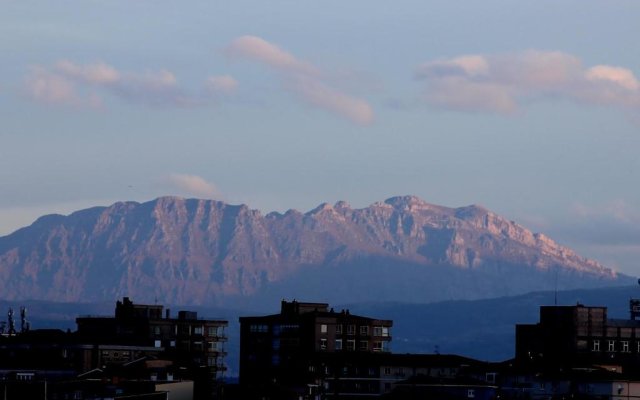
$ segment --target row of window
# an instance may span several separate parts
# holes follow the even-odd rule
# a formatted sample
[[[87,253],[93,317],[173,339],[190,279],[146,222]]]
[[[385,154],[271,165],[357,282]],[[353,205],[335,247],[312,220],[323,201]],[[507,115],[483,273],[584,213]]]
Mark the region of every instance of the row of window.
[[[631,351],[630,341],[624,341],[606,340],[606,348],[606,352],[615,352],[617,351],[625,353],[630,353]],[[601,347],[601,340],[593,340],[591,350],[595,352],[603,351],[605,342]],[[636,352],[640,354],[640,341],[636,341]]]
[[[389,327],[381,326],[374,326],[373,329],[373,336],[381,336],[385,337],[389,336]],[[363,326],[359,326],[359,334],[364,336],[369,335],[370,326],[365,325],[361,325]],[[347,335],[355,335],[357,331],[356,329],[356,325],[351,324],[346,326],[346,331]],[[335,327],[335,334],[343,334],[343,325],[337,324]],[[328,333],[328,324],[320,324],[320,333]]]
[[[334,349],[337,351],[345,349],[348,351],[356,351],[356,340],[350,339],[343,341],[343,339],[336,339],[334,343]],[[372,344],[372,349],[374,352],[381,351],[388,351],[388,342],[384,341],[374,341]],[[369,342],[365,340],[359,340],[358,343],[358,350],[363,351],[369,351]],[[320,341],[320,349],[325,351],[328,347],[328,340],[323,337]],[[343,342],[346,342],[346,346],[343,348]]]
[[[224,327],[220,326],[209,326],[205,331],[205,327],[201,325],[191,326],[193,325],[174,325],[173,329],[175,335],[181,334],[182,335],[204,335],[206,331],[206,336],[215,337],[220,337],[224,336]],[[160,335],[162,331],[161,326],[155,325],[153,328],[153,335]]]

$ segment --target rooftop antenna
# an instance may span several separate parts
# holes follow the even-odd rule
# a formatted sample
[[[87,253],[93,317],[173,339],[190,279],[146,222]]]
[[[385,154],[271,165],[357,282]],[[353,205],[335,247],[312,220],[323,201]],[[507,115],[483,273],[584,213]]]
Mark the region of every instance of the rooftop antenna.
[[[15,335],[16,331],[15,329],[15,325],[14,318],[13,317],[14,313],[12,308],[9,308],[8,315],[8,319],[9,329],[8,334],[11,335]]]
[[[27,320],[27,311],[26,307],[22,306],[24,307],[20,307],[21,323],[21,332],[25,332],[29,330],[29,324]]]

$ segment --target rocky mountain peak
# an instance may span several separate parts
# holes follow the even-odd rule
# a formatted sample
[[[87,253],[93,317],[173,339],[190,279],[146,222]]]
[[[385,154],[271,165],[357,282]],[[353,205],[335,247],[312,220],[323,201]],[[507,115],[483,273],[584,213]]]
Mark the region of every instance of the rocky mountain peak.
[[[120,202],[111,206],[82,210],[67,216],[45,216],[31,226],[0,238],[0,292],[7,298],[18,298],[26,292],[34,298],[67,301],[111,299],[121,295],[134,295],[144,299],[163,298],[172,303],[220,303],[225,299],[269,293],[296,294],[300,288],[332,287],[349,284],[344,295],[355,295],[354,287],[366,283],[361,299],[376,286],[380,292],[397,294],[399,300],[408,294],[405,288],[420,284],[413,296],[449,295],[454,292],[466,298],[479,296],[478,292],[500,295],[545,288],[548,271],[555,270],[572,277],[567,286],[612,284],[622,279],[613,271],[521,226],[477,205],[455,208],[432,205],[415,196],[399,196],[359,209],[352,209],[346,202],[324,203],[304,214],[294,210],[264,215],[245,205],[230,205],[220,201],[163,197],[146,203]],[[471,286],[463,290],[468,279]]]

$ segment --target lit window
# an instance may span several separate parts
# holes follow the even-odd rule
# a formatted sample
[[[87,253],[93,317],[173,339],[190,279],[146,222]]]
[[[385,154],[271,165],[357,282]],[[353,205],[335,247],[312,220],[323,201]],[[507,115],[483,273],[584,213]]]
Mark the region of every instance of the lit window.
[[[321,324],[320,328],[320,332],[323,333],[327,333],[327,325],[325,324]]]
[[[320,349],[322,350],[326,350],[327,346],[327,339],[324,339],[324,338],[320,340]]]
[[[626,352],[626,353],[630,352],[629,347],[629,342],[627,341],[622,341],[622,352]]]
[[[608,343],[608,351],[610,352],[614,352],[615,350],[615,341],[613,340],[609,340]]]
[[[600,341],[598,340],[593,340],[592,349],[592,351],[597,352],[601,351],[600,350]]]
[[[336,339],[335,342],[335,350],[342,350],[342,339]]]

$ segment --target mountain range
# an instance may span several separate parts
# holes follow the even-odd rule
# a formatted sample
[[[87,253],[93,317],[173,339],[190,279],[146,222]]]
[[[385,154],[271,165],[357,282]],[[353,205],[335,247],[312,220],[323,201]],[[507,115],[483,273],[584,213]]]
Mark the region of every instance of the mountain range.
[[[473,299],[514,295],[532,291],[631,284],[633,279],[579,255],[542,234],[535,233],[480,206],[452,208],[430,204],[414,196],[399,196],[359,209],[352,208],[347,203],[323,204],[308,212],[262,213],[245,205],[231,205],[220,201],[164,197],[144,203],[120,202],[107,207],[96,207],[78,211],[67,216],[45,215],[30,225],[0,239],[0,296],[5,300],[26,299],[69,302],[114,300],[125,295],[141,302],[158,300],[165,303],[245,306],[256,309],[284,298],[309,298],[331,302],[396,301],[421,303],[453,299]]]

